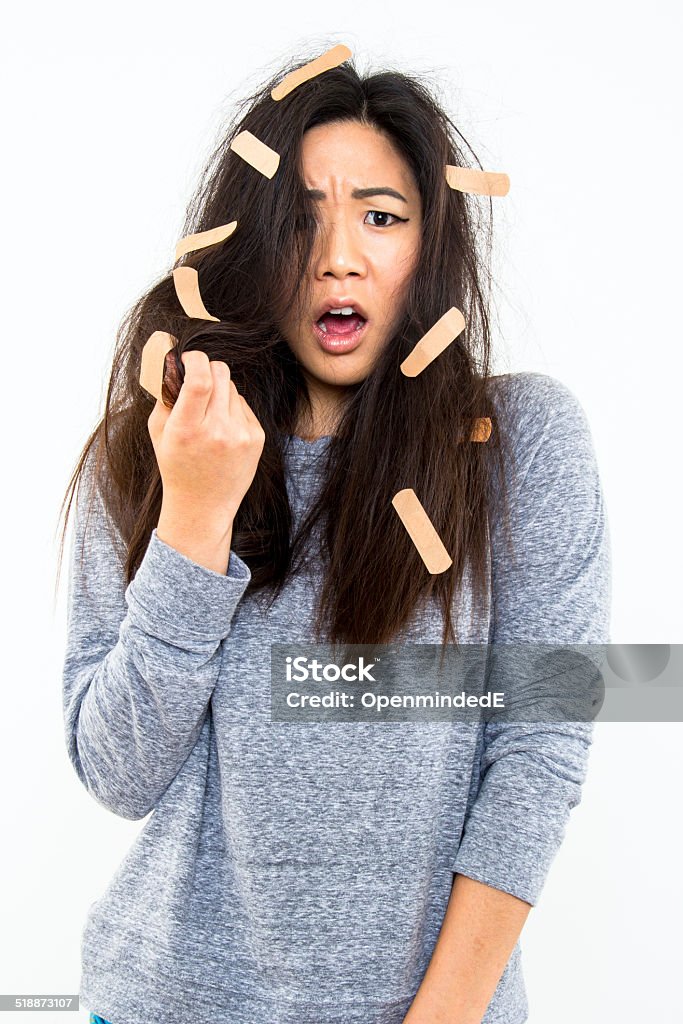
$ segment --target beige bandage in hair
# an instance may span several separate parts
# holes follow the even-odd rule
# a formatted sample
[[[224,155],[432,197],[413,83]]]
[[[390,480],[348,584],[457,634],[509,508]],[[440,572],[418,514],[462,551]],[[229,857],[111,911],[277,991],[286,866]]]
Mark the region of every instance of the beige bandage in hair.
[[[509,192],[510,182],[508,175],[504,173],[491,172],[445,164],[445,171],[446,177],[449,187],[463,192],[494,196],[504,196]]]
[[[352,51],[343,44],[338,44],[315,59],[288,74],[271,92],[272,99],[278,101],[282,99],[298,86],[322,73],[339,65],[353,55]]]
[[[261,141],[249,131],[245,130],[237,134],[231,142],[229,147],[253,167],[269,179],[273,177],[279,167],[280,155]]]
[[[451,307],[426,333],[416,344],[413,349],[400,365],[400,369],[406,376],[415,377],[420,373],[439,355],[444,351],[465,328],[465,321],[462,313],[456,307]]]
[[[431,574],[439,574],[448,569],[452,564],[452,559],[448,553],[423,507],[412,488],[407,488],[398,492],[392,499],[392,503],[411,538],[426,567]]]
[[[188,235],[184,237],[176,244],[175,257],[176,262],[186,254],[221,242],[227,238],[233,233],[237,226],[237,221],[233,221],[229,223],[203,232]]]
[[[220,322],[219,318],[212,315],[205,309],[199,290],[199,281],[197,269],[191,267],[181,266],[172,271],[177,297],[184,311],[188,317]]]
[[[157,400],[162,401],[162,386],[164,374],[165,358],[167,354],[177,343],[177,339],[167,332],[155,331],[149,338],[142,351],[139,382],[142,387]]]
[[[487,442],[492,432],[492,426],[490,418],[486,417],[482,417],[475,420],[474,428],[470,437],[470,440],[474,442]]]

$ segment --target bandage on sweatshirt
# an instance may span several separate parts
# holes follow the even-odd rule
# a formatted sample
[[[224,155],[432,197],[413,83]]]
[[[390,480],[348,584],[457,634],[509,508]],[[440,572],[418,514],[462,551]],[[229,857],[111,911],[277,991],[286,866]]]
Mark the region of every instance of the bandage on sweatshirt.
[[[147,819],[104,892],[91,904],[81,936],[81,1003],[114,1024],[139,1024],[148,1018],[183,1024],[219,1019],[243,1024],[401,1024],[429,964],[457,872],[535,905],[582,790],[594,726],[590,722],[530,723],[435,721],[280,722],[271,720],[270,644],[310,638],[321,569],[315,558],[289,581],[270,608],[247,591],[250,569],[232,550],[225,575],[201,566],[161,540],[154,529],[135,578],[124,585],[122,543],[97,494],[93,513],[85,516],[85,486],[77,501],[71,549],[63,687],[65,735],[69,758],[82,784],[98,803],[124,819]],[[456,634],[462,644],[601,644],[608,641],[611,589],[610,540],[596,458],[584,409],[567,386],[547,374],[526,372],[495,377],[494,397],[513,442],[517,467],[511,505],[516,561],[509,561],[494,508],[489,524],[491,595],[485,615],[474,615],[467,585],[453,606]],[[292,435],[286,441],[286,480],[296,525],[314,497],[329,436],[309,442]],[[518,941],[483,1018],[484,1024],[522,1024],[529,1012]],[[441,612],[433,603],[414,617],[403,637],[413,643],[441,643]]]

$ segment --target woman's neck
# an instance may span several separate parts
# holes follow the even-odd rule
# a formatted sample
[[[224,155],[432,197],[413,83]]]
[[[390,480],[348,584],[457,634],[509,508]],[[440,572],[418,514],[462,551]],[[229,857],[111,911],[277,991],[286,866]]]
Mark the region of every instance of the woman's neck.
[[[307,441],[313,441],[323,436],[328,436],[333,434],[337,428],[342,412],[342,400],[346,390],[339,387],[329,386],[323,389],[319,387],[312,387],[309,383],[309,390],[310,408],[305,406],[299,417],[296,428],[296,435]]]

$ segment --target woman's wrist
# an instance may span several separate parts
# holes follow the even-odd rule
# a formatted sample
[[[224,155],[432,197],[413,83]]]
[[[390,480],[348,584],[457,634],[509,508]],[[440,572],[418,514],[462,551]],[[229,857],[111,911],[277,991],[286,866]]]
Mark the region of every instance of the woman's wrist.
[[[186,509],[179,510],[171,504],[162,505],[156,530],[158,538],[191,560],[205,567],[221,574],[225,574],[228,568],[233,524],[232,519],[216,519],[205,515],[188,513]]]

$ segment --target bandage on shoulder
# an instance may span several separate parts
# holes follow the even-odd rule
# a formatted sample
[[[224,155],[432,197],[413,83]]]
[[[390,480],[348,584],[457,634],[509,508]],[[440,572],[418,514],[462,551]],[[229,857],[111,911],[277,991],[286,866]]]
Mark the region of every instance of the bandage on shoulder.
[[[167,353],[177,344],[177,339],[168,332],[156,331],[149,338],[142,350],[139,382],[142,387],[157,400],[162,401],[162,387],[164,376],[165,362]]]
[[[186,315],[191,318],[202,319],[220,322],[219,318],[212,315],[206,310],[200,294],[198,273],[195,268],[184,266],[173,269],[173,278],[177,297]]]
[[[427,514],[412,488],[407,488],[398,492],[392,499],[392,503],[412,540],[426,567],[431,574],[439,574],[448,569],[452,564],[452,560]]]
[[[463,192],[494,196],[504,196],[509,192],[510,184],[509,176],[504,173],[492,172],[446,164],[445,169],[446,179],[450,187]]]
[[[233,221],[229,223],[203,232],[188,235],[179,240],[176,246],[175,255],[176,262],[188,253],[219,243],[227,238],[233,233],[237,226],[237,221]]]
[[[271,98],[277,101],[281,100],[298,86],[322,73],[340,65],[344,61],[352,57],[352,51],[343,44],[338,44],[312,61],[291,72],[275,87],[271,91]]]
[[[462,313],[455,307],[451,307],[426,333],[416,344],[413,349],[400,365],[402,373],[409,377],[415,377],[420,373],[439,355],[446,349],[465,328],[465,321]]]
[[[245,130],[237,134],[230,143],[230,148],[249,164],[269,179],[273,177],[279,167],[280,155],[260,140],[249,131]]]

